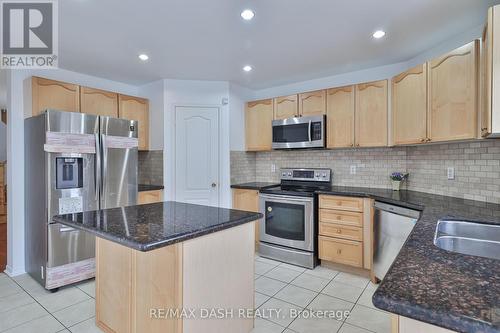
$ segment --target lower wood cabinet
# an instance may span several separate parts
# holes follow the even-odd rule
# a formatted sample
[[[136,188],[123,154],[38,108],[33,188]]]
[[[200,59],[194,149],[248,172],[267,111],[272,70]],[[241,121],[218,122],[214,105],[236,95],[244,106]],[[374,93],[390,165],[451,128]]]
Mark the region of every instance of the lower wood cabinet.
[[[329,262],[346,265],[370,271],[371,276],[373,251],[373,200],[365,198],[328,195],[319,195],[319,219],[318,240],[319,258]]]
[[[138,204],[145,204],[161,202],[163,201],[163,190],[155,190],[151,191],[142,191],[138,192]]]
[[[391,314],[391,333],[423,333],[421,332],[430,333],[455,333],[455,331],[450,330],[427,323],[395,314]]]
[[[259,190],[243,189],[233,189],[233,203],[232,205],[234,209],[242,210],[246,211],[259,212]],[[259,231],[259,221],[255,221],[255,241],[258,245],[260,236]]]
[[[319,255],[320,259],[326,260],[339,263],[357,267],[363,267],[363,253],[362,242],[348,240],[339,238],[326,237],[319,235]]]

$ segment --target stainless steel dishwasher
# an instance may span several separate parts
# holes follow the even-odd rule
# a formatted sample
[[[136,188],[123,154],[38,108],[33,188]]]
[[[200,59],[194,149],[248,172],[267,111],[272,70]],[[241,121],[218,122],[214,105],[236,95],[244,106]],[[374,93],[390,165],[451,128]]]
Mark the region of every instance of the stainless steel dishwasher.
[[[376,277],[382,280],[395,259],[413,228],[420,215],[420,211],[410,209],[375,201],[374,206],[375,210],[374,223],[374,272]]]

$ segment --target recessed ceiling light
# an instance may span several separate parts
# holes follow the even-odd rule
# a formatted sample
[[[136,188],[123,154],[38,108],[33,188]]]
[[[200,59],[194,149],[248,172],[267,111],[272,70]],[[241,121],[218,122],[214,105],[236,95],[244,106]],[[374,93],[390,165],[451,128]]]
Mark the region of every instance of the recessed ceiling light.
[[[252,20],[254,18],[255,14],[253,10],[249,9],[246,9],[241,12],[241,17],[245,20]]]
[[[145,54],[141,54],[138,56],[140,60],[145,61],[149,59],[149,56]]]
[[[381,30],[378,30],[374,32],[372,36],[374,37],[372,38],[379,39],[385,36],[386,35],[385,31]]]
[[[243,71],[248,72],[252,71],[253,68],[251,67],[253,66],[247,65],[243,67]]]

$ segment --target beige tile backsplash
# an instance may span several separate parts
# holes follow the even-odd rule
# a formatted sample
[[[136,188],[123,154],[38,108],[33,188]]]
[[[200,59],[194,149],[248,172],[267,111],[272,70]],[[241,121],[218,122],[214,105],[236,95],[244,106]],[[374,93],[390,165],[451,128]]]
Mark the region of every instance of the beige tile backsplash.
[[[386,188],[390,188],[389,173],[396,171],[406,171],[410,173],[410,179],[404,187],[413,190],[496,203],[500,203],[500,140],[483,140],[474,142],[441,144],[434,144],[422,146],[382,148],[323,150],[304,150],[261,152],[231,152],[231,184],[253,181],[279,181],[279,169],[285,167],[308,167],[329,168],[333,169],[333,185]],[[453,167],[455,172],[455,180],[447,180],[447,167]],[[350,174],[351,165],[356,167],[356,174]],[[271,172],[273,163],[277,172]]]

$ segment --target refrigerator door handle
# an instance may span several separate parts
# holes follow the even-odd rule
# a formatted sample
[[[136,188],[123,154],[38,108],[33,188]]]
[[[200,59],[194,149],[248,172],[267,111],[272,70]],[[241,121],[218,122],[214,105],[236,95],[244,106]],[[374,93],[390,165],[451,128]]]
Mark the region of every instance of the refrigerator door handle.
[[[107,152],[106,139],[106,135],[102,134],[101,135],[101,140],[102,148],[101,146],[102,152],[102,160],[103,158],[102,165],[102,169],[101,188],[102,186],[101,193],[104,201],[106,197],[105,190],[107,179],[106,180],[107,168],[108,161]],[[104,202],[103,204],[103,208],[105,206]]]
[[[95,167],[95,175],[94,179],[95,187],[95,199],[99,201],[99,196],[101,180],[101,150],[100,145],[99,134],[95,133],[95,148],[96,152]]]

